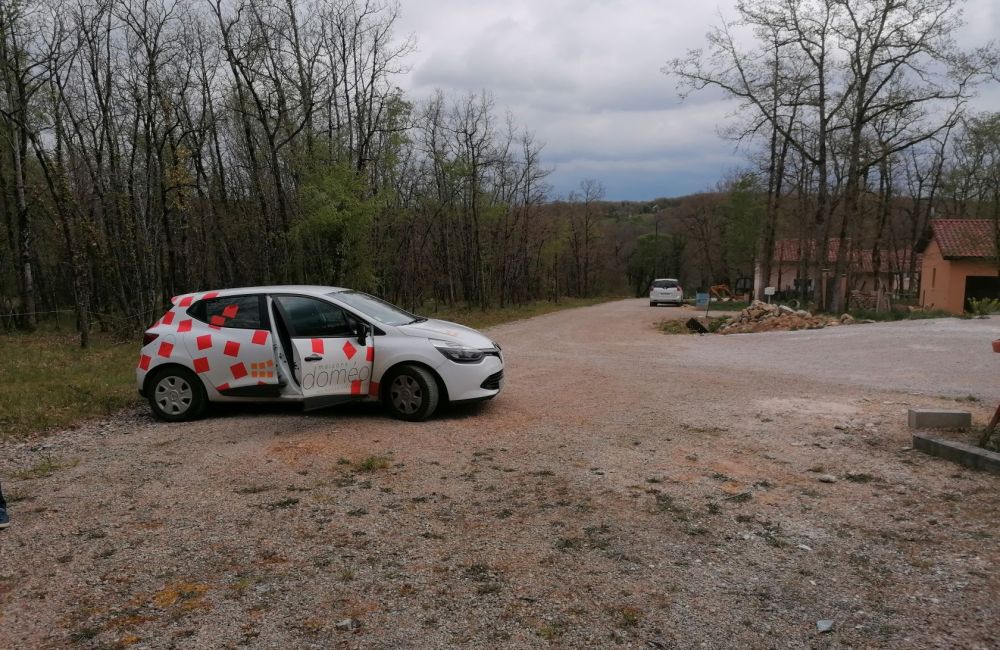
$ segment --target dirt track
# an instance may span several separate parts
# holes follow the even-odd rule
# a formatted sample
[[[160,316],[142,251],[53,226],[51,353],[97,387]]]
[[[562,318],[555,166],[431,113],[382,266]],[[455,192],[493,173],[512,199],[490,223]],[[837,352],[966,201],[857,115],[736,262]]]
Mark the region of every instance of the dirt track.
[[[508,356],[508,387],[496,401],[421,424],[396,423],[370,407],[304,415],[288,409],[229,410],[192,424],[155,424],[142,411],[40,440],[0,446],[0,475],[10,498],[13,526],[0,534],[0,625],[12,647],[450,647],[942,647],[995,648],[1000,610],[999,479],[907,451],[906,406],[969,408],[983,422],[1000,394],[1000,355],[989,354],[989,341],[1000,336],[998,321],[952,320],[724,337],[663,336],[652,327],[654,320],[687,313],[673,308],[651,309],[640,299],[562,312],[492,329]],[[373,454],[388,457],[388,467],[364,472],[358,464]],[[44,461],[52,473],[36,478],[9,479]],[[835,620],[831,633],[816,632],[819,619]],[[336,629],[347,618],[358,622],[356,631]],[[985,401],[956,403],[968,394]]]

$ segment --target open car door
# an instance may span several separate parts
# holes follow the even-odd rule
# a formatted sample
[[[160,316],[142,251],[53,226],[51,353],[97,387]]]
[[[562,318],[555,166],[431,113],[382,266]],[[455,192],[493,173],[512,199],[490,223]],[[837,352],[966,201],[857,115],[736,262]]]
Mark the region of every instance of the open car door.
[[[366,325],[338,306],[315,297],[277,294],[272,296],[278,316],[287,330],[290,362],[294,379],[302,391],[306,409],[318,408],[367,396],[369,392],[374,358],[374,339],[370,334]]]
[[[176,324],[178,333],[192,360],[193,368],[205,384],[212,387],[222,395],[234,397],[278,397],[284,381],[276,365],[275,351],[263,294],[219,297],[207,295],[194,302],[188,297],[182,298],[174,309],[165,315],[161,322],[169,325],[168,318]]]

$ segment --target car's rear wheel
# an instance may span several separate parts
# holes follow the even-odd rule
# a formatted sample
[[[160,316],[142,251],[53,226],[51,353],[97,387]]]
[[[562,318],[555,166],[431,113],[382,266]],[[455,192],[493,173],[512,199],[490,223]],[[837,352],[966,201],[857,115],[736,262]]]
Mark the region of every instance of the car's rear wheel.
[[[423,421],[430,417],[437,408],[440,398],[440,390],[434,377],[427,369],[418,366],[406,365],[393,372],[387,384],[385,396],[385,402],[388,409],[395,417],[409,421]]]
[[[157,371],[149,383],[148,399],[154,415],[159,419],[172,422],[196,419],[202,415],[207,404],[207,399],[203,385],[196,375],[185,368],[178,366],[170,366]]]
[[[651,306],[649,307],[656,307],[657,305],[657,303],[653,301],[650,301],[649,305]]]

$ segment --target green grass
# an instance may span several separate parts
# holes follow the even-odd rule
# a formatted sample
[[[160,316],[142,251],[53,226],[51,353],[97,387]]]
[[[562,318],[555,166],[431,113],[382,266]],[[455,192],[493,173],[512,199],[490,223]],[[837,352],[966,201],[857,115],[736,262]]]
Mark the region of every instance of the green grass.
[[[505,323],[529,318],[567,309],[593,305],[619,299],[614,296],[595,298],[562,298],[558,302],[546,301],[536,301],[519,305],[490,309],[485,311],[476,307],[441,306],[436,309],[432,304],[416,310],[419,315],[453,322],[477,329],[482,329]]]
[[[742,301],[732,301],[728,302],[709,302],[709,311],[740,311],[749,306],[749,303]],[[698,311],[704,309],[696,307]]]
[[[20,437],[32,433],[66,426],[86,419],[110,414],[139,400],[134,383],[134,370],[138,357],[139,344],[135,342],[121,343],[95,335],[88,350],[82,350],[74,333],[43,328],[32,334],[0,335],[0,438]]]
[[[661,321],[658,327],[662,333],[672,335],[685,335],[694,333],[686,327],[687,319],[670,319]],[[707,319],[702,316],[697,316],[694,318],[708,329],[710,333],[715,333],[721,326],[729,321],[730,317],[726,316],[720,317],[710,317]]]
[[[911,310],[903,306],[896,306],[890,310],[884,311],[879,311],[863,309],[853,309],[848,312],[851,316],[858,320],[870,320],[882,322],[889,321],[910,320],[914,320],[938,318],[951,318],[956,316],[954,314],[941,310],[927,310],[917,309]]]
[[[358,470],[364,472],[374,472],[379,470],[388,468],[390,464],[388,457],[372,455],[363,459],[358,465]]]
[[[47,477],[62,469],[77,466],[78,460],[62,461],[50,455],[46,455],[33,466],[29,468],[15,472],[12,476],[20,480],[29,480],[43,478]]]

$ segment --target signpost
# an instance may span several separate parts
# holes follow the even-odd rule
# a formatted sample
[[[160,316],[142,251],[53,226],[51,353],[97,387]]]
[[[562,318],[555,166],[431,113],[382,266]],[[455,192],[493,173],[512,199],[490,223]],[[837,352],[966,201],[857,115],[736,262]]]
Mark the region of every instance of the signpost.
[[[764,294],[767,298],[768,305],[771,303],[771,298],[776,292],[776,288],[772,286],[764,287]]]

